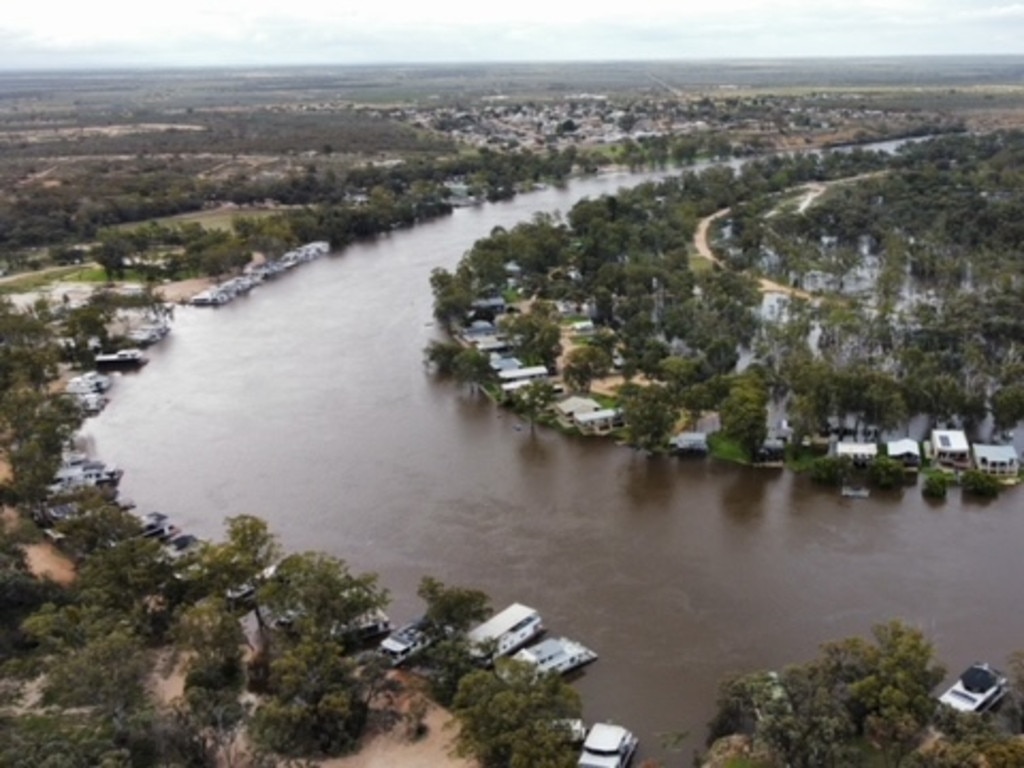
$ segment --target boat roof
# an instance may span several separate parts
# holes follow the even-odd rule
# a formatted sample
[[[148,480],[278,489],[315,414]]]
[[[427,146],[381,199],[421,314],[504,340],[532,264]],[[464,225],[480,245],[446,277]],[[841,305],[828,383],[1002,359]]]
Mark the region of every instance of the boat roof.
[[[468,637],[472,642],[479,643],[498,638],[525,619],[538,615],[536,610],[525,605],[514,603],[468,633]]]

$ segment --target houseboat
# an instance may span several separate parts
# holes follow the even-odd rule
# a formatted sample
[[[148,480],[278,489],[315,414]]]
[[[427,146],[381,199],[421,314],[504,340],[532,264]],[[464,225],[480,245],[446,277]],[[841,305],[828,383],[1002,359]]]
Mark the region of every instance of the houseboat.
[[[116,352],[99,354],[95,356],[95,363],[97,367],[108,368],[137,368],[146,364],[149,360],[140,349],[124,349]]]
[[[524,605],[515,603],[469,632],[468,637],[475,654],[481,659],[490,660],[497,657],[510,655],[543,633],[544,629],[540,614],[536,610]]]
[[[539,673],[567,674],[584,666],[594,661],[598,658],[597,654],[579,643],[564,637],[545,639],[537,644],[521,650],[515,654],[513,658],[533,665]]]
[[[425,633],[425,621],[421,620],[405,625],[390,635],[380,643],[380,652],[390,661],[391,665],[397,667],[414,655],[428,647],[431,643],[431,638]]]

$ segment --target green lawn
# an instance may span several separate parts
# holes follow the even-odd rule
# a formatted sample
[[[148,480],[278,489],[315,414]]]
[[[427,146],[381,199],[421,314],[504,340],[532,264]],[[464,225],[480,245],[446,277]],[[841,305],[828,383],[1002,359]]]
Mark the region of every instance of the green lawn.
[[[742,464],[751,464],[746,452],[740,444],[719,432],[708,435],[708,441],[711,457]]]
[[[30,272],[23,275],[7,279],[0,283],[0,295],[5,295],[30,292],[40,289],[49,284],[59,280],[74,279],[69,276],[84,269],[80,266],[70,266],[62,268],[50,269],[44,271]]]
[[[235,217],[246,218],[265,218],[281,211],[276,210],[252,210],[212,209],[214,210],[199,211],[119,225],[115,228],[125,231],[131,231],[147,224],[154,223],[167,226],[192,223],[198,224],[207,229],[227,231],[231,229],[232,221]]]

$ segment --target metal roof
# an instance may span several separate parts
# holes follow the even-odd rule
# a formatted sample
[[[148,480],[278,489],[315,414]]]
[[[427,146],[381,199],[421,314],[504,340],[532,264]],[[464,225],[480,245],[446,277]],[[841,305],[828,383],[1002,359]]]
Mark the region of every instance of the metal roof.
[[[527,606],[518,603],[514,603],[468,633],[468,639],[475,644],[498,638],[524,620],[538,614],[536,610]]]

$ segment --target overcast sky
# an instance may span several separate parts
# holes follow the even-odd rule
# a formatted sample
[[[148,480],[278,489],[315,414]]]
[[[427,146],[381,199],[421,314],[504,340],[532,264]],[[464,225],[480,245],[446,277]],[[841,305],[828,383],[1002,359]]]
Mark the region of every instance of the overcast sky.
[[[0,15],[0,69],[128,66],[322,64],[405,62],[592,60],[1024,53],[1024,1],[998,0],[619,0],[471,0],[209,0],[6,0]]]

